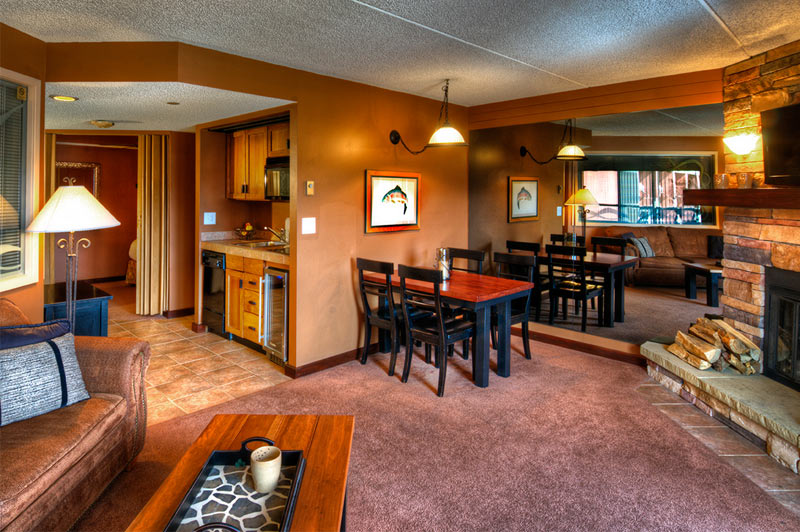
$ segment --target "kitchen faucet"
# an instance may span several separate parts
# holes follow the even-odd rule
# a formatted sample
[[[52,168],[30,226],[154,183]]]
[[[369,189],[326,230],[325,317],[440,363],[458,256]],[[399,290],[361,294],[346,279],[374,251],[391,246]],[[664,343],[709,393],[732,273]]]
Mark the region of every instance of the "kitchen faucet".
[[[288,240],[287,239],[286,232],[285,228],[283,228],[278,232],[268,226],[265,226],[264,229],[269,231],[278,238],[279,241],[285,244],[289,244]]]

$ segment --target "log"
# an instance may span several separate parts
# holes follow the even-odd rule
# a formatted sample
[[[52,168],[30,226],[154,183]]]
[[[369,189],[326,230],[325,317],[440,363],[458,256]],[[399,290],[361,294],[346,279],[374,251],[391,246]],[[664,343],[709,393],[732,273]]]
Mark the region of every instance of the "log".
[[[725,359],[723,356],[720,356],[717,361],[715,361],[712,365],[713,369],[717,371],[722,372],[729,367],[730,367],[730,365]]]
[[[705,341],[693,336],[688,335],[679,330],[676,334],[675,343],[679,344],[691,354],[710,363],[715,362],[719,357],[721,353],[721,349]]]
[[[755,369],[750,365],[741,362],[741,361],[736,355],[732,354],[726,353],[726,361],[739,372],[744,375],[751,375],[755,373]]]
[[[711,320],[704,318],[698,318],[698,324],[714,330],[726,349],[738,356],[746,355],[750,356],[750,348],[744,344],[741,340],[734,336],[725,328]]]
[[[712,320],[715,324],[724,329],[732,336],[743,343],[749,350],[749,354],[754,360],[759,361],[762,359],[762,350],[753,342],[743,334],[723,320]]]
[[[680,358],[698,369],[703,370],[709,369],[712,365],[710,363],[693,355],[687,351],[680,345],[676,343],[674,343],[666,347],[669,352]]]
[[[724,347],[723,342],[713,329],[706,328],[700,325],[693,325],[689,327],[689,332],[720,349]]]

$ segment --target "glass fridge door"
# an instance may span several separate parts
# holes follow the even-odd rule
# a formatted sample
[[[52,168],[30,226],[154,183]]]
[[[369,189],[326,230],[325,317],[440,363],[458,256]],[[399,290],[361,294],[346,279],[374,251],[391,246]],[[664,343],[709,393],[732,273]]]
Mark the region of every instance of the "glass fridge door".
[[[264,306],[264,323],[263,328],[265,332],[263,341],[265,349],[285,362],[288,361],[288,352],[286,344],[286,330],[288,326],[287,314],[288,306],[288,289],[289,283],[288,272],[270,268],[266,268],[265,273]]]

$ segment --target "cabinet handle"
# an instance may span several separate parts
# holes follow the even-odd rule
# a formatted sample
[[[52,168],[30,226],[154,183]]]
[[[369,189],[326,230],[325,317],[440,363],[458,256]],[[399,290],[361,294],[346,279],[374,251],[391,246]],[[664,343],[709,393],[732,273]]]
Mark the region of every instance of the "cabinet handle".
[[[256,305],[256,302],[252,301],[248,301],[248,304],[252,305]]]
[[[257,330],[253,327],[251,326],[248,326],[248,330],[249,329],[253,331]]]
[[[239,280],[239,287],[240,289],[243,288],[243,282],[240,278]]]
[[[289,149],[290,147],[290,139],[287,139],[286,142],[286,148]]]
[[[248,281],[248,284],[252,285],[256,285],[257,283],[253,281]]]

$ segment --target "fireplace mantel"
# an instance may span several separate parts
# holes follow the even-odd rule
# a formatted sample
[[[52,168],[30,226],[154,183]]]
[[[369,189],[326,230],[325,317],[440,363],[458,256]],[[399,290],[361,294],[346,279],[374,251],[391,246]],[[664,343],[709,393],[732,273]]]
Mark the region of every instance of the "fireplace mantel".
[[[800,209],[800,187],[786,187],[780,188],[730,189],[690,189],[684,190],[684,205],[696,205],[763,208]]]

